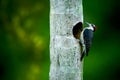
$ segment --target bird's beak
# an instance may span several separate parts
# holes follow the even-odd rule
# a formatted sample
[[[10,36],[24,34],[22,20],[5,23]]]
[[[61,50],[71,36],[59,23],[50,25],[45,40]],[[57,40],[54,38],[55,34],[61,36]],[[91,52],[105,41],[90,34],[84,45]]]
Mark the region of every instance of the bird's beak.
[[[91,23],[86,22],[85,23],[89,25]]]
[[[86,22],[85,23],[89,25],[90,25],[90,23]]]

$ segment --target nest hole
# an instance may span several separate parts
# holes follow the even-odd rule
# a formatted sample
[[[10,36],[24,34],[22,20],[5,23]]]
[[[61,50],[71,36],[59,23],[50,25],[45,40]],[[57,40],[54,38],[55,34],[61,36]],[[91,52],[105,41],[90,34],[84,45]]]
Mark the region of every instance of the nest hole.
[[[72,29],[73,35],[76,39],[78,39],[80,38],[80,35],[83,29],[83,23],[81,22],[76,23],[73,27],[73,31]]]

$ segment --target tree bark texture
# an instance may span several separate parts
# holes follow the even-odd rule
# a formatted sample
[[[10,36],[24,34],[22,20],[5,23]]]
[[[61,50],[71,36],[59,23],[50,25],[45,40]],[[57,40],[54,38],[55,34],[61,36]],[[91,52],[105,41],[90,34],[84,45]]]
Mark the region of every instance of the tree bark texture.
[[[80,60],[81,52],[79,42],[79,40],[78,40],[74,37],[72,32],[73,26],[79,22],[83,22],[83,13],[82,4],[82,0],[50,0],[50,60],[51,64],[50,65],[49,80],[83,80],[83,64]]]

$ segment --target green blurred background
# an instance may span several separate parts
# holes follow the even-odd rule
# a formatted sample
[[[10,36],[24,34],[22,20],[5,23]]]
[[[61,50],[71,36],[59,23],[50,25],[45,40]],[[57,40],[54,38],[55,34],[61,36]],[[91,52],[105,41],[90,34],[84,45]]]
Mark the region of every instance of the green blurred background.
[[[0,0],[0,80],[48,80],[49,72],[49,67],[50,63],[49,58],[49,0]],[[94,35],[93,45],[90,52],[88,57],[85,57],[84,66],[84,80],[120,80],[119,74],[120,72],[120,65],[119,61],[120,55],[119,46],[120,42],[119,34],[120,34],[119,30],[120,24],[120,1],[116,0],[83,0],[84,16],[84,20],[93,23],[97,26],[97,30]]]

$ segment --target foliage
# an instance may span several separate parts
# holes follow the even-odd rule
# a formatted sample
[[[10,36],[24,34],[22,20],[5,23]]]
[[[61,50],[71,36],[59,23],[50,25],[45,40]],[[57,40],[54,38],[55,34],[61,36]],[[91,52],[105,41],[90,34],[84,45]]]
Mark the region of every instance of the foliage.
[[[48,80],[49,66],[49,53],[48,49],[49,39],[49,26],[48,28],[49,23],[48,21],[49,5],[48,1],[32,0],[1,0],[0,7],[0,68],[1,76],[2,80]]]

